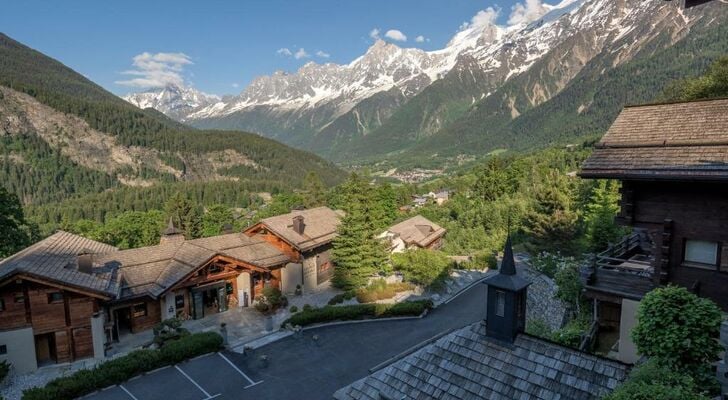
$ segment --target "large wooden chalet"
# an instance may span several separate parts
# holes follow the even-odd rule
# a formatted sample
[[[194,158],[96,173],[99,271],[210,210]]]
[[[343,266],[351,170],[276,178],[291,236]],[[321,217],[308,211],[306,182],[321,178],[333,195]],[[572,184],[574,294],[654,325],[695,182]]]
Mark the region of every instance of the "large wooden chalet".
[[[123,250],[66,232],[60,231],[0,262],[0,360],[9,360],[19,372],[31,371],[44,364],[66,362],[89,357],[104,358],[108,345],[125,335],[149,329],[166,318],[197,319],[235,307],[248,307],[266,285],[281,288],[304,285],[300,264],[305,258],[272,244],[269,236],[249,231],[245,233],[232,233],[189,241],[171,223],[163,233],[159,245],[135,249]],[[318,226],[319,218],[307,218],[307,232],[335,232],[335,226]],[[314,254],[329,245],[333,238],[330,234],[315,238],[317,245],[300,254]],[[339,216],[335,211],[323,209],[309,210],[315,215]],[[334,266],[327,259],[328,265],[318,267],[329,275]],[[319,280],[315,280],[308,285],[316,285]]]
[[[682,286],[701,296],[709,298],[728,311],[728,188],[728,98],[699,101],[626,107],[583,165],[580,175],[584,178],[601,179],[617,179],[621,181],[621,208],[616,221],[633,229],[632,233],[599,255],[594,269],[586,279],[586,295],[594,300],[597,319],[602,329],[618,332],[617,355],[622,361],[636,361],[636,350],[628,335],[635,324],[635,312],[640,299],[653,288],[670,283]]]

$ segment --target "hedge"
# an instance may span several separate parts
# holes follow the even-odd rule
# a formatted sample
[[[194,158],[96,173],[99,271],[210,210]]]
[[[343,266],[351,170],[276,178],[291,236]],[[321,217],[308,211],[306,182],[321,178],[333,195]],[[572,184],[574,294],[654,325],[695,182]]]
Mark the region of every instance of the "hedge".
[[[190,335],[174,341],[167,342],[163,347],[153,350],[148,349],[136,350],[124,356],[102,363],[91,369],[78,371],[72,375],[51,380],[45,387],[32,388],[24,391],[22,400],[70,400],[110,386],[122,383],[137,375],[162,367],[175,364],[190,358],[211,352],[217,351],[222,348],[223,340],[221,336],[214,332],[204,332]]]
[[[432,308],[433,304],[431,300],[418,300],[405,302],[394,304],[363,304],[340,306],[325,306],[321,308],[313,308],[303,311],[288,318],[282,325],[288,324],[301,326],[336,321],[371,319],[401,316],[416,316],[421,315],[424,311]]]

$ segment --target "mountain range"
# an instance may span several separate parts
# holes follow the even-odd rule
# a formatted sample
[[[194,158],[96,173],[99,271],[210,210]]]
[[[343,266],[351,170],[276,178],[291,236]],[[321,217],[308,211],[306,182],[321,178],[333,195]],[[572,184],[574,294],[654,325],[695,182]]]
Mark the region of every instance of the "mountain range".
[[[142,108],[152,107],[186,124],[205,129],[239,129],[254,132],[311,151],[335,161],[400,159],[418,164],[424,160],[456,158],[466,155],[481,155],[500,150],[521,150],[550,144],[566,142],[603,131],[625,103],[652,101],[670,81],[699,73],[716,57],[728,51],[728,6],[717,2],[683,11],[676,2],[646,0],[565,0],[554,6],[543,3],[539,18],[503,26],[496,25],[493,10],[484,11],[456,34],[444,49],[429,52],[377,40],[365,54],[346,65],[307,63],[294,73],[279,72],[257,78],[238,95],[217,98],[189,89],[170,88],[125,96],[126,100]]]

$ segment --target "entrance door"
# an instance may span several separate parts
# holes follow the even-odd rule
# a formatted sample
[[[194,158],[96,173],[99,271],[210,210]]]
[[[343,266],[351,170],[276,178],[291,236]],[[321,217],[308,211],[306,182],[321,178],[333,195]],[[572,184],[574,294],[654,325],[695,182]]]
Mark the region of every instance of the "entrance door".
[[[200,319],[204,317],[204,291],[192,291],[192,306],[193,319]]]
[[[55,345],[55,333],[49,333],[35,336],[35,345],[37,362],[38,366],[52,364],[56,362]]]
[[[115,319],[116,323],[115,338],[118,341],[122,337],[132,332],[131,309],[130,307],[124,307],[126,308],[121,308],[114,311]]]

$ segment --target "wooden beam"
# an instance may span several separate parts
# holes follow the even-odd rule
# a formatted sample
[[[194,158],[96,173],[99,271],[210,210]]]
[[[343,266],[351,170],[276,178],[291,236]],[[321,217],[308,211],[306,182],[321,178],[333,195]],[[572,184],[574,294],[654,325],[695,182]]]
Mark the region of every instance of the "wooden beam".
[[[49,280],[35,277],[30,275],[24,274],[14,275],[10,282],[6,282],[1,285],[2,286],[15,280],[19,279],[28,281],[55,288],[62,290],[67,290],[76,293],[91,297],[97,298],[103,300],[110,300],[111,296],[106,295],[102,295],[88,290],[82,289],[72,286],[61,284],[54,281]]]

